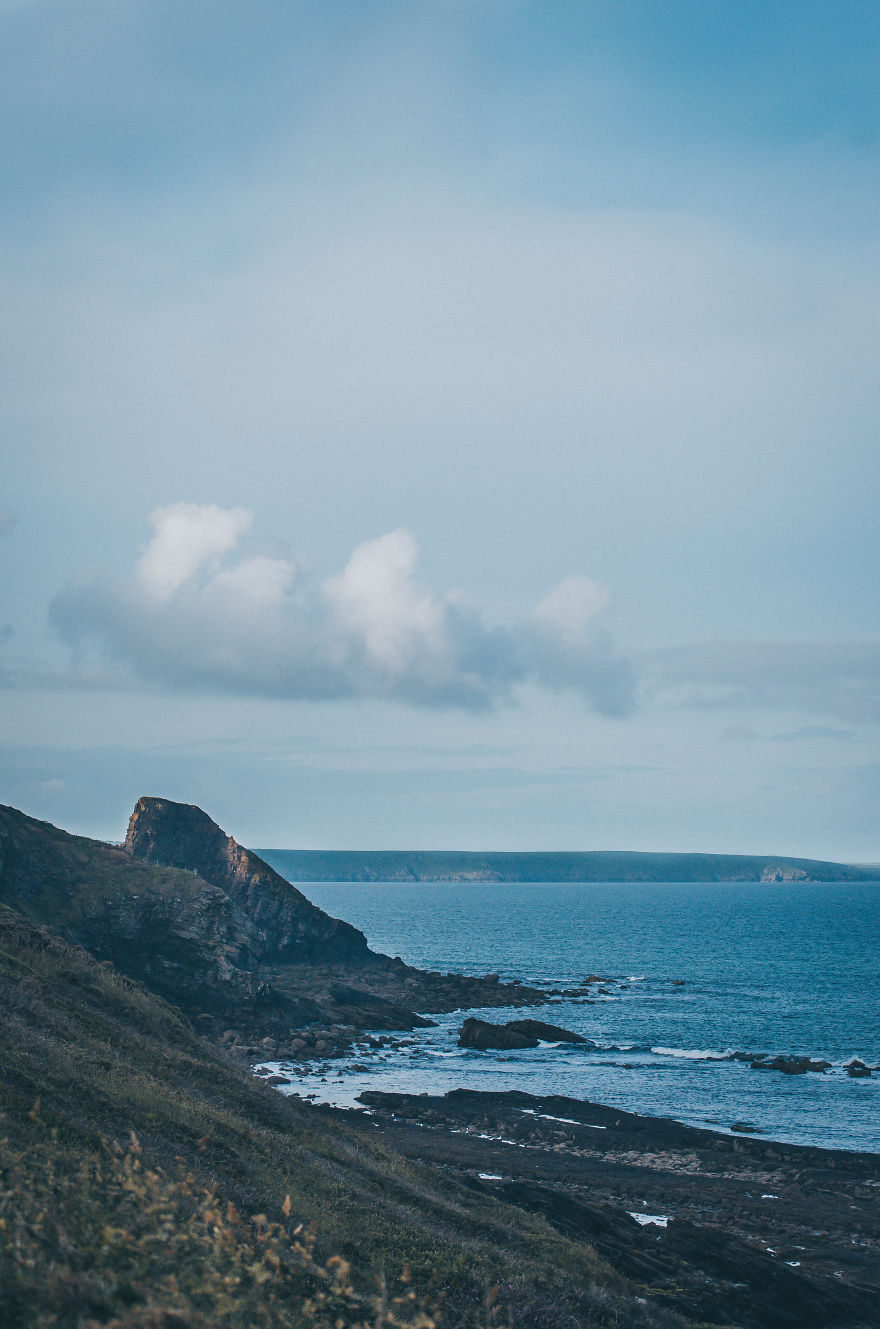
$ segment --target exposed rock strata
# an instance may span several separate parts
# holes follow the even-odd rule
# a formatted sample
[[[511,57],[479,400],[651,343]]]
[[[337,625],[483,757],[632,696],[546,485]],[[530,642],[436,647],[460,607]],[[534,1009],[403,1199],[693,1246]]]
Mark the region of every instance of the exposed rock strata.
[[[221,890],[247,919],[259,940],[258,961],[265,963],[364,963],[370,955],[364,935],[351,925],[328,916],[259,857],[236,843],[201,808],[158,798],[141,797],[134,807],[123,848],[132,856],[149,863],[190,871]]]

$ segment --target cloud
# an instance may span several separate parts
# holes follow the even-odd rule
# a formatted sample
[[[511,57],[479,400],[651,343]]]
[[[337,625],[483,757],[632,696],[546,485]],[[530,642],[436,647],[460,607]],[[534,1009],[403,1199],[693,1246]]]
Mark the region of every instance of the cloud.
[[[530,617],[507,627],[486,625],[481,614],[456,594],[439,594],[417,577],[418,545],[412,534],[402,528],[358,545],[341,572],[317,584],[305,578],[290,557],[241,553],[240,543],[253,524],[251,511],[177,502],[153,511],[150,520],[154,533],[129,576],[115,583],[95,579],[66,587],[51,603],[50,618],[83,663],[97,652],[124,663],[138,676],[171,688],[312,700],[358,697],[385,698],[421,707],[455,707],[482,711],[511,698],[517,685],[532,683],[553,691],[574,691],[602,715],[625,716],[634,710],[632,671],[599,621],[611,603],[607,589],[586,577],[566,577],[544,597]]]
[[[135,577],[147,594],[160,600],[166,600],[203,567],[233,549],[252,523],[252,514],[243,508],[223,509],[215,505],[198,505],[190,503],[176,503],[154,511],[149,518],[155,534],[135,567]]]
[[[779,708],[834,717],[851,723],[880,720],[880,640],[804,640],[776,642],[769,641],[705,643],[653,652],[642,660],[645,695],[652,703],[668,706],[726,710]],[[841,737],[840,731],[813,728],[800,735]]]

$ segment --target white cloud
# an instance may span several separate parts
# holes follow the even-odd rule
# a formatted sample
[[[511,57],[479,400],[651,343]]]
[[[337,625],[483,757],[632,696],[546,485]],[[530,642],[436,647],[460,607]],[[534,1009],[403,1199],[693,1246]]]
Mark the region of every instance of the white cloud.
[[[214,561],[234,547],[251,524],[253,514],[241,508],[223,509],[215,505],[203,505],[181,502],[154,510],[149,519],[156,533],[136,565],[135,576],[143,590],[158,599],[167,599],[207,563]]]
[[[218,572],[211,580],[210,587],[213,594],[230,604],[240,603],[243,608],[260,611],[281,605],[294,583],[296,570],[293,564],[287,559],[258,556],[242,560],[233,567]]]
[[[611,601],[610,591],[601,584],[585,576],[568,576],[559,582],[539,603],[535,610],[534,616],[537,622],[569,644],[581,643],[589,635],[597,615],[609,608]]]
[[[414,577],[418,554],[418,544],[409,532],[400,529],[362,544],[355,550],[342,574],[329,579],[322,588],[342,630],[360,641],[367,656],[380,668],[396,674],[412,668],[418,658],[426,653],[437,660],[449,654],[446,627],[446,604],[431,590],[419,584]]]
[[[95,649],[126,664],[138,676],[173,688],[304,699],[383,697],[425,707],[460,707],[479,711],[511,697],[516,685],[532,682],[554,691],[575,691],[601,714],[624,715],[633,710],[631,670],[597,621],[611,600],[604,588],[584,577],[567,577],[543,599],[532,616],[508,627],[485,625],[482,615],[455,595],[435,592],[417,577],[418,544],[412,534],[402,528],[357,546],[342,571],[319,584],[305,584],[291,558],[239,554],[241,540],[252,524],[252,512],[178,502],[158,509],[150,517],[155,533],[129,577],[111,585],[99,580],[69,586],[53,599],[50,614],[56,627],[81,656]]]

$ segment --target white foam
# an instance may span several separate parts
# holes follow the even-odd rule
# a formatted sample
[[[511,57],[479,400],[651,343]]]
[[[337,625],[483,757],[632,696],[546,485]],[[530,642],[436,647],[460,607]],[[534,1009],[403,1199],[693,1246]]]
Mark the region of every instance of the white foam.
[[[608,1129],[604,1126],[591,1124],[539,1112],[533,1109],[517,1109],[523,1114],[546,1120],[560,1122],[566,1124],[572,1124],[589,1128],[603,1130]]]
[[[643,1226],[648,1225],[654,1225],[665,1228],[668,1224],[668,1217],[660,1215],[649,1215],[631,1211],[627,1211],[630,1216],[634,1218],[636,1222]]]
[[[732,1056],[731,1051],[719,1052],[711,1050],[698,1050],[671,1048],[658,1046],[650,1049],[653,1054],[687,1060],[714,1061],[730,1060]]]
[[[487,1180],[502,1180],[502,1176],[499,1174],[483,1173],[479,1173],[478,1176],[480,1179]]]

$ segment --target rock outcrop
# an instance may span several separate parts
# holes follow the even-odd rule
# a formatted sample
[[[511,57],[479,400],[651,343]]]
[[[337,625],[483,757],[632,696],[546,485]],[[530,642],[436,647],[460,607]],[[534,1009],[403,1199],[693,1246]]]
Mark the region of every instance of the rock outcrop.
[[[267,1040],[280,1053],[293,1047],[305,1029],[328,1028],[332,1035],[314,1041],[316,1054],[339,1054],[356,1030],[411,1029],[430,1022],[417,1013],[477,1006],[534,1004],[546,1000],[545,993],[521,985],[419,970],[370,950],[363,934],[351,925],[328,916],[254,853],[239,845],[197,807],[159,798],[139,799],[122,848],[70,834],[12,808],[0,806],[0,899],[39,925],[46,925],[178,1006],[209,1035],[252,1057],[265,1053]]]
[[[221,1018],[232,1012],[251,1025],[263,1023],[270,1011],[288,1024],[314,1019],[320,1010],[307,995],[285,997],[274,989],[262,963],[266,947],[265,933],[220,885],[191,872],[137,861],[124,849],[72,835],[11,808],[0,807],[0,898],[37,924],[51,925],[65,940],[79,945],[188,1012]]]
[[[366,938],[357,928],[324,913],[259,857],[235,842],[199,807],[154,797],[141,797],[133,810],[123,848],[133,857],[148,863],[188,870],[219,889],[246,916],[258,939],[259,961],[265,963],[355,963],[369,960]]]
[[[778,1056],[771,1059],[760,1058],[749,1062],[751,1069],[763,1071],[770,1070],[776,1070],[789,1075],[801,1075],[809,1072],[823,1074],[830,1067],[831,1063],[823,1060],[812,1060],[807,1056],[795,1057]]]
[[[582,1044],[589,1042],[584,1037],[555,1025],[531,1019],[515,1020],[500,1026],[478,1018],[467,1018],[459,1031],[458,1046],[480,1050],[512,1050],[538,1047],[540,1041]]]

